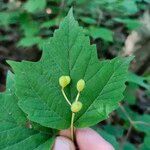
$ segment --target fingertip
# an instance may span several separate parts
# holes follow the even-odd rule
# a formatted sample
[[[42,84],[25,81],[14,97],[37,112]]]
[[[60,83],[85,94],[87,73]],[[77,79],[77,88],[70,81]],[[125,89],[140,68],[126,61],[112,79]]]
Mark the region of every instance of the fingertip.
[[[96,132],[93,130],[89,128],[86,128],[82,129],[78,129],[76,132],[76,138],[79,148],[83,150],[87,150],[87,148],[88,146],[88,149],[92,149],[97,150],[101,149],[102,150],[114,150],[113,146],[104,139]]]
[[[70,139],[66,138],[67,137],[58,136],[55,141],[53,148],[53,150],[75,150],[75,147],[73,143]]]

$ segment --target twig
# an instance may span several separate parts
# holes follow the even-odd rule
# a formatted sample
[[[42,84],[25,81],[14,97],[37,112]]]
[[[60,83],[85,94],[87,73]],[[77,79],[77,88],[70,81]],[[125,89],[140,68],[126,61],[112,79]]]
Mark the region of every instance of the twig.
[[[130,122],[130,126],[125,137],[123,139],[121,144],[120,149],[121,150],[123,149],[123,145],[128,138],[131,132],[133,127],[134,127],[135,124],[141,124],[145,125],[150,126],[150,124],[142,121],[136,121],[132,120],[128,113],[121,103],[119,103],[119,105],[122,111],[125,115],[129,121]]]
[[[121,103],[119,103],[119,105],[122,111],[128,119],[131,125],[132,123],[133,127],[135,124],[141,124],[145,125],[150,126],[150,124],[142,121],[135,121],[131,119],[131,118]]]
[[[148,126],[150,126],[150,124],[142,121],[133,121],[133,124],[142,124]]]
[[[126,134],[122,140],[120,147],[120,150],[123,150],[123,146],[125,142],[128,138],[132,130],[132,126],[133,127],[131,123],[130,126]]]
[[[131,124],[133,125],[133,121],[130,116],[129,116],[127,112],[121,103],[119,103],[119,105],[122,111],[128,119]]]

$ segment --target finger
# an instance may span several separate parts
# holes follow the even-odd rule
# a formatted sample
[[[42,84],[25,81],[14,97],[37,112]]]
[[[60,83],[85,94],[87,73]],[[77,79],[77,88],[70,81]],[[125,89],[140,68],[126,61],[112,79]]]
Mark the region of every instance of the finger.
[[[75,147],[73,143],[70,139],[64,137],[58,136],[55,141],[53,148],[53,150],[75,150]]]
[[[61,130],[59,133],[60,136],[65,136],[63,137],[71,138],[70,134],[71,135],[70,129],[65,129],[67,130]]]
[[[101,137],[98,133],[93,130],[89,128],[84,128],[86,129],[78,129],[76,132],[76,137],[77,143],[79,147],[80,150],[87,150],[87,147],[90,150],[114,150],[113,146]]]

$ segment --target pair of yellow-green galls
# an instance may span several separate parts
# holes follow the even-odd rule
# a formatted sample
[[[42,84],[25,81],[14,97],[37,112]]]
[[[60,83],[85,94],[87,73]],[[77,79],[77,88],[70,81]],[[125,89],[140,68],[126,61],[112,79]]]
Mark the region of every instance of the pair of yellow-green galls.
[[[59,79],[59,83],[63,90],[69,83],[70,85],[71,78],[68,76],[61,76]],[[71,111],[74,113],[79,112],[80,111],[82,107],[82,103],[80,101],[76,101],[72,103],[71,107]],[[85,81],[82,79],[80,79],[77,83],[76,87],[79,94],[81,91],[83,91],[83,90],[85,86]]]

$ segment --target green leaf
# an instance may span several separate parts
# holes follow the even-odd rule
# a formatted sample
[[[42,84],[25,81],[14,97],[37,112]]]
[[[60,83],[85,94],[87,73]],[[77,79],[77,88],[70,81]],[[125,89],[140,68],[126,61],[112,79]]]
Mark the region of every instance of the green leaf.
[[[43,50],[43,48],[48,41],[49,43],[49,37],[47,38],[41,38],[38,44],[38,48],[41,50]]]
[[[47,21],[41,24],[41,28],[49,28],[53,26],[57,25],[57,21],[54,19],[53,20]]]
[[[138,85],[134,83],[130,82],[129,83],[124,93],[124,101],[127,101],[129,105],[130,104],[132,104],[130,105],[135,104],[136,100],[136,95],[135,97],[138,87]]]
[[[126,142],[123,146],[123,150],[136,150],[136,148],[132,143]]]
[[[31,13],[33,13],[41,11],[46,7],[46,0],[28,0],[24,5],[25,10],[26,10]]]
[[[117,22],[125,24],[129,30],[134,30],[140,27],[142,24],[140,21],[133,19],[128,19],[130,18],[125,19],[117,18],[112,19]]]
[[[144,143],[141,145],[140,150],[149,150],[150,148],[150,135],[147,135],[144,139]]]
[[[145,114],[141,115],[133,111],[128,107],[124,107],[127,113],[130,117],[133,122],[136,122],[132,124],[134,125],[133,126],[137,131],[144,132],[147,134],[149,134],[150,132],[150,116],[149,114]],[[121,118],[125,120],[126,122],[124,123],[129,124],[129,120],[125,114],[120,110],[122,109],[118,109],[117,112],[119,113],[117,113],[120,117]]]
[[[73,18],[72,9],[68,15],[61,24],[59,30],[55,30],[54,37],[50,38],[50,39],[44,47],[42,58],[39,62],[31,62],[25,61],[19,62],[7,61],[12,67],[15,73],[16,94],[20,98],[19,105],[24,112],[28,114],[28,118],[33,121],[38,123],[44,126],[58,129],[62,129],[69,128],[71,119],[71,113],[70,106],[66,102],[61,92],[61,89],[58,81],[60,76],[65,75],[69,75],[71,78],[71,84],[65,88],[66,95],[71,102],[74,101],[77,94],[76,84],[79,79],[84,79],[86,83],[85,90],[82,92],[79,100],[83,103],[83,107],[81,111],[75,115],[75,119],[74,123],[75,127],[85,127],[93,125],[107,118],[109,113],[118,107],[118,102],[123,98],[122,94],[125,88],[125,81],[126,81],[128,65],[132,59],[132,57],[124,58],[119,57],[112,60],[108,60],[100,62],[98,61],[95,45],[91,45],[88,37],[84,35],[83,30]]]
[[[141,115],[136,115],[136,119],[135,117],[134,121],[139,121],[142,122],[134,125],[135,129],[139,131],[144,132],[147,134],[150,134],[150,115],[148,114],[145,114]]]
[[[122,127],[118,125],[108,125],[110,124],[104,126],[104,130],[108,132],[110,134],[116,137],[117,138],[119,138],[123,136],[123,131],[124,131]]]
[[[80,17],[80,20],[84,22],[84,23],[91,24],[96,24],[96,20],[89,17]]]
[[[62,17],[61,16],[57,16],[57,17],[51,20],[45,22],[41,24],[41,28],[49,28],[53,26],[58,26],[60,22],[62,19]]]
[[[12,74],[10,73],[8,74],[7,89],[5,93],[0,94],[0,141],[0,149],[3,150],[18,150],[26,148],[24,149],[28,150],[49,150],[52,145],[54,141],[54,137],[48,133],[44,133],[44,132],[33,129],[31,128],[33,127],[27,128],[29,122],[25,115],[18,106],[17,104],[18,100],[17,96],[15,95],[13,79],[14,78]]]
[[[150,3],[150,0],[144,0],[145,2]]]
[[[28,47],[38,44],[43,40],[39,37],[25,37],[23,38],[18,42],[17,46]]]
[[[121,5],[123,6],[126,12],[124,13],[130,14],[134,14],[138,12],[138,10],[136,2],[133,0],[134,1],[128,0],[124,0]]]
[[[104,41],[113,42],[113,32],[110,30],[106,28],[102,27],[98,28],[94,27],[90,27],[92,28],[89,28],[90,34],[94,39],[100,38],[104,40]]]
[[[128,82],[134,83],[148,90],[150,90],[150,84],[146,83],[145,81],[149,80],[148,79],[148,78],[136,75],[136,74],[129,72],[128,75]]]
[[[28,37],[32,37],[38,34],[39,32],[39,26],[38,22],[34,21],[33,20],[29,14],[24,13],[20,15],[20,19],[19,19],[21,27],[21,28],[23,31],[25,36]]]
[[[7,13],[9,12],[0,12],[0,26],[8,26],[10,24],[16,23],[18,20],[19,16],[19,12],[15,11],[17,12]]]

